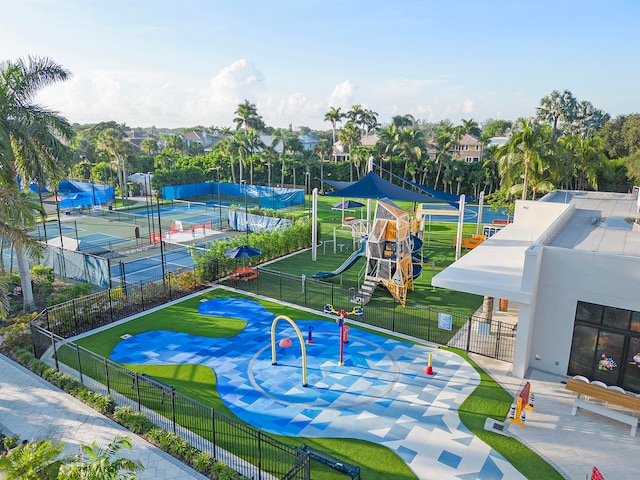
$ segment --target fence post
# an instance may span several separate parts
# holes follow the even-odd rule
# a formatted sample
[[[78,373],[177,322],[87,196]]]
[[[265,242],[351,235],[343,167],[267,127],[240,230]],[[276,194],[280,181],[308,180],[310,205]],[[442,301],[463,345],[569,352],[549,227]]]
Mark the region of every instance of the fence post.
[[[80,348],[77,344],[76,346],[75,344],[77,357],[78,365],[78,369],[80,381],[84,386],[82,367],[81,362],[80,352]]]
[[[216,430],[216,426],[215,415],[216,413],[214,409],[215,408],[211,408],[212,428],[212,435],[213,451],[213,455],[214,461],[217,461],[217,449]]]
[[[392,312],[392,331],[395,332],[395,315],[396,309],[395,304],[394,304]]]
[[[278,272],[279,282],[279,299],[282,300],[282,273],[280,272]]]
[[[112,300],[111,289],[108,290],[109,304],[109,309],[111,321],[112,324],[114,322],[113,305]]]
[[[176,433],[176,420],[175,399],[175,390],[171,389],[171,400],[172,416],[173,432]]]
[[[143,285],[143,281],[141,279],[140,281],[140,285],[141,303],[143,312],[145,310],[144,299]]]
[[[134,371],[134,380],[136,388],[137,399],[138,407],[138,411],[141,412],[141,401],[139,384],[138,377],[138,373]]]
[[[169,299],[171,302],[172,298],[171,279],[171,273],[169,270],[166,275],[168,279]],[[164,278],[163,276],[163,280],[164,282]]]
[[[431,326],[432,322],[431,313],[431,307],[429,304],[428,309],[428,313],[427,332],[427,341],[432,341],[431,338]]]
[[[262,444],[261,433],[260,431],[257,432],[258,446],[257,450],[258,460],[258,464],[257,466],[259,474],[258,475],[260,480],[262,477],[261,472],[262,474],[261,455],[261,448]]]
[[[76,330],[76,334],[80,333],[79,330],[79,326],[77,318],[76,313],[75,299],[72,299],[72,302],[73,318]]]
[[[45,311],[46,315],[47,329],[50,333],[51,331],[51,329],[49,315],[49,310],[48,307]]]
[[[103,357],[105,370],[105,377],[107,389],[107,393],[110,394],[110,386],[109,371],[107,359],[106,357]]]
[[[54,353],[54,356],[56,368],[59,372],[59,365],[57,351],[55,343],[55,340],[53,332],[50,332],[51,340]]]
[[[470,345],[472,326],[472,321],[473,317],[471,315],[468,320],[468,325],[467,340],[466,351],[469,352],[470,350]]]
[[[334,299],[334,284],[331,284],[331,304],[333,305],[335,304]]]

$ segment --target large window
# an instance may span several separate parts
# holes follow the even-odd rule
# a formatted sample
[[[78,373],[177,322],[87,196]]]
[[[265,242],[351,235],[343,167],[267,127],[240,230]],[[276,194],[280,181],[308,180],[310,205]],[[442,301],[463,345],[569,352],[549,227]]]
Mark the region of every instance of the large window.
[[[594,304],[586,302],[578,302],[576,309],[573,338],[570,354],[568,375],[583,375],[592,380],[599,380],[611,385],[618,385],[630,391],[640,392],[640,313],[614,307]]]

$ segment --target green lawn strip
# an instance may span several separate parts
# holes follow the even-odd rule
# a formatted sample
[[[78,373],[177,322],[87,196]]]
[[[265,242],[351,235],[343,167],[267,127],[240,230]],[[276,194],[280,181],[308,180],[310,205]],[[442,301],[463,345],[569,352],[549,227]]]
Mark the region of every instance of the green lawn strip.
[[[544,459],[514,438],[484,430],[484,424],[488,417],[501,421],[505,419],[514,400],[512,396],[506,391],[488,374],[483,370],[463,351],[456,349],[448,349],[460,355],[477,370],[481,378],[481,383],[474,391],[461,405],[459,409],[459,415],[462,422],[471,432],[493,448],[498,452],[527,478],[562,479],[563,477],[548,463]],[[521,428],[517,426],[511,428]]]

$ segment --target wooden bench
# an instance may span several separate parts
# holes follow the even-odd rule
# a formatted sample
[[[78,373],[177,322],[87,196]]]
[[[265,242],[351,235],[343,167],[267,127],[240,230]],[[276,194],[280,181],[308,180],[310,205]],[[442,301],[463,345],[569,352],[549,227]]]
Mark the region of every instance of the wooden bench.
[[[333,469],[342,473],[344,473],[350,476],[352,480],[360,480],[360,467],[344,462],[333,456],[322,451],[315,449],[304,444],[303,444],[295,449],[304,453],[308,453],[311,459],[328,466]]]
[[[565,389],[579,394],[574,400],[571,414],[576,415],[578,407],[593,412],[630,425],[631,427],[630,435],[635,438],[639,419],[636,415],[640,415],[640,398],[632,394],[618,392],[598,385],[593,385],[573,378],[568,380]],[[608,407],[608,405],[614,405],[632,411],[626,414],[624,410],[615,410]],[[605,403],[601,404],[586,400],[586,398],[599,400]]]

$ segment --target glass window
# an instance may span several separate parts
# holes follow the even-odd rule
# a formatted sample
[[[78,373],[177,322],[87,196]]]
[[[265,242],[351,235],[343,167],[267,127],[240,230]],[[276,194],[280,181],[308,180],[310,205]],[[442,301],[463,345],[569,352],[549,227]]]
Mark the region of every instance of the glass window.
[[[640,332],[640,312],[632,312],[630,328],[629,329],[634,332]]]
[[[604,307],[603,324],[604,325],[612,327],[623,330],[629,330],[630,317],[631,311],[612,307]]]
[[[603,308],[603,306],[584,302],[578,302],[576,312],[576,320],[586,322],[597,324],[601,323]]]
[[[636,393],[640,393],[640,337],[631,337],[630,339],[628,352],[624,367],[624,373],[622,383],[622,387],[628,390]]]
[[[608,385],[617,385],[620,377],[620,373],[624,359],[623,355],[625,336],[623,335],[601,330],[598,337],[596,353],[596,357],[594,361],[594,371],[592,380],[599,380],[604,382]]]
[[[575,325],[569,363],[568,375],[583,375],[590,378],[592,373],[597,339],[597,329],[592,327],[580,325]]]

